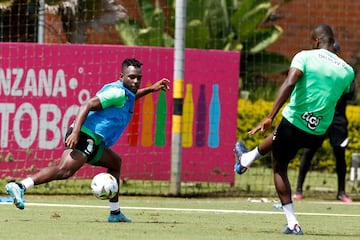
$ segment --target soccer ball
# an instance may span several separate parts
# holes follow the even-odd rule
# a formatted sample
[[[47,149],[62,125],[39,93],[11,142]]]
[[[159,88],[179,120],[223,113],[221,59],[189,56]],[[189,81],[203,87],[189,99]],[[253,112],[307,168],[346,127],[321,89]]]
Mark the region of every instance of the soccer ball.
[[[106,173],[99,173],[92,179],[91,188],[94,196],[99,199],[104,200],[113,198],[118,192],[118,186],[116,178],[111,175],[112,174]]]

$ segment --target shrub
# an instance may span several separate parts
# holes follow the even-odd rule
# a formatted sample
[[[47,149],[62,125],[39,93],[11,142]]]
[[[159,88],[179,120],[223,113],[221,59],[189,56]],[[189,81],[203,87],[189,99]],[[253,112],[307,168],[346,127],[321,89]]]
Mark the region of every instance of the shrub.
[[[261,134],[257,134],[250,136],[246,133],[253,128],[268,115],[271,109],[273,102],[269,101],[259,100],[252,102],[249,100],[239,99],[238,103],[237,138],[243,140],[248,149],[251,149],[255,147],[269,135],[273,129],[271,130],[263,136]],[[347,166],[351,167],[351,157],[352,153],[360,151],[360,106],[348,105],[346,113],[349,123],[348,127],[349,135],[349,144],[346,153],[346,158]],[[335,160],[332,149],[328,139],[326,139],[322,146],[314,157],[313,162],[313,169],[324,170],[332,172],[335,170]],[[269,155],[254,163],[256,165],[271,166],[271,160]],[[290,163],[289,168],[294,168],[299,166],[302,150],[300,150],[294,160]],[[274,118],[273,128],[278,124],[281,119],[281,109],[275,120]]]

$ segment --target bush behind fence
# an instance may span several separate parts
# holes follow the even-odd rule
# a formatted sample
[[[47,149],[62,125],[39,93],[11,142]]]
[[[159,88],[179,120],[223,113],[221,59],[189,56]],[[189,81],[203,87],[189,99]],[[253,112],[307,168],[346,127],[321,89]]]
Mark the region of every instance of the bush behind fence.
[[[239,99],[238,104],[238,130],[237,137],[245,142],[246,146],[251,149],[259,144],[265,138],[259,134],[250,136],[246,133],[251,129],[257,125],[263,118],[267,116],[271,109],[273,102],[271,101],[258,100],[253,102],[249,100]],[[360,127],[360,106],[348,105],[346,113],[349,123],[348,127],[349,135],[349,144],[346,153],[346,161],[349,169],[351,165],[351,155],[356,152],[360,152],[360,135],[359,131]],[[326,139],[323,144],[321,149],[319,149],[315,157],[316,166],[313,166],[319,170],[324,170],[335,171],[335,160],[331,146],[328,139]],[[301,152],[300,150],[298,156],[290,163],[290,168],[295,168],[299,166]],[[282,117],[279,115],[275,120],[273,126],[276,126]],[[257,165],[269,164],[269,162],[259,161],[258,160]],[[269,158],[266,159],[270,162]]]

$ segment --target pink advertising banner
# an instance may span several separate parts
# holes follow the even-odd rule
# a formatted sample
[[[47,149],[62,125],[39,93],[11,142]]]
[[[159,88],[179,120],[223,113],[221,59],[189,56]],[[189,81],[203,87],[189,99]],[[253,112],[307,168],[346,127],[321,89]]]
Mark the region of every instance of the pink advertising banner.
[[[146,86],[164,77],[173,80],[174,48],[134,47],[111,45],[49,45],[22,43],[0,43],[0,176],[18,178],[28,176],[42,168],[53,164],[58,161],[64,148],[64,136],[67,129],[74,119],[79,107],[97,92],[103,84],[117,80],[120,73],[122,60],[129,57],[135,57],[143,63],[143,77],[142,86]],[[233,164],[234,159],[232,150],[236,139],[237,101],[240,56],[238,52],[209,50],[185,49],[184,86],[184,97],[182,125],[182,182],[234,182]],[[149,95],[137,101],[133,118],[113,150],[120,154],[123,160],[121,177],[131,179],[158,180],[169,180],[171,164],[171,131],[173,107],[172,82],[171,89],[168,93],[162,92]],[[73,177],[90,178],[105,169],[86,165]]]

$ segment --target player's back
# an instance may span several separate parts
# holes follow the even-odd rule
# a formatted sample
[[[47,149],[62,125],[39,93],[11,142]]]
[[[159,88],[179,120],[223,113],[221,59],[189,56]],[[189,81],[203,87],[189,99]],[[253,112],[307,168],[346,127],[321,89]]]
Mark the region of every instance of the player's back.
[[[312,50],[302,51],[295,56],[291,64],[291,68],[297,68],[303,73],[301,78],[297,81],[296,86],[291,96],[290,102],[285,108],[283,112],[284,117],[296,126],[305,131],[314,134],[320,135],[325,133],[327,128],[331,124],[336,104],[340,97],[344,92],[348,91],[350,84],[354,77],[354,72],[351,66],[335,54],[325,49]],[[310,124],[309,121],[315,122],[317,124]]]

